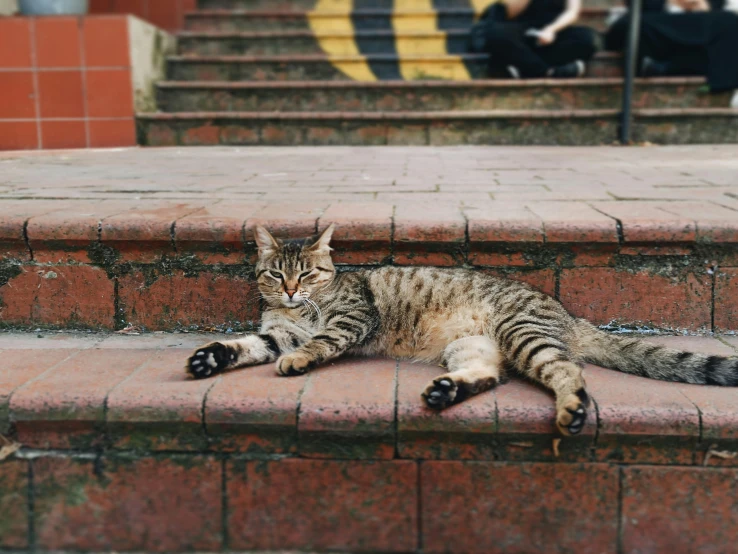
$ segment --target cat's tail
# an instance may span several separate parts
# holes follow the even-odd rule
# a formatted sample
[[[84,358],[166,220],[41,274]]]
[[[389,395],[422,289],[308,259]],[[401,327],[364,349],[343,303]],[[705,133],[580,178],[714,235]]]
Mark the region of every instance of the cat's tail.
[[[653,344],[639,338],[611,334],[601,330],[584,320],[577,320],[576,329],[576,351],[582,361],[630,374],[666,381],[723,386],[738,386],[738,356],[729,357],[708,355],[681,351]]]

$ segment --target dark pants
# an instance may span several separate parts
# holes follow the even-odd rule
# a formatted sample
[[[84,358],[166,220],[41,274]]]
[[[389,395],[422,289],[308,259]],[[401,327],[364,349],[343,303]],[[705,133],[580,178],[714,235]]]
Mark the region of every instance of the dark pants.
[[[706,76],[712,92],[718,92],[738,88],[738,15],[730,12],[718,11],[714,12],[684,13],[673,14],[667,13],[643,13],[638,56],[640,61],[645,57],[649,57],[664,64],[668,75],[701,75]],[[608,50],[623,50],[627,35],[627,17],[622,17],[607,31],[606,44]]]
[[[586,27],[572,26],[559,32],[554,43],[546,46],[538,46],[536,38],[524,36],[527,29],[540,28],[525,22],[495,22],[487,23],[484,30],[484,51],[490,55],[490,73],[495,74],[509,66],[515,66],[524,78],[537,78],[544,77],[552,67],[563,65],[578,60],[586,62],[592,58],[596,51],[597,40],[595,31]]]

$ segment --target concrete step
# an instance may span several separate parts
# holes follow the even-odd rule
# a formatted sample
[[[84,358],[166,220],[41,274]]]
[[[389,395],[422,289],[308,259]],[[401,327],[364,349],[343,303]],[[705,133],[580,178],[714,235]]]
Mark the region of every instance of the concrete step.
[[[291,145],[444,145],[568,145],[575,146],[611,144],[617,140],[618,110],[494,110],[461,111],[307,112],[206,112],[139,114],[139,142],[143,145]],[[690,108],[686,109],[648,109],[634,110],[633,141],[662,144],[691,144],[738,143],[738,110],[726,108]]]
[[[158,84],[158,108],[165,112],[245,112],[268,111],[292,112],[329,111],[355,112],[360,111],[404,111],[494,110],[619,109],[621,105],[622,78],[592,79],[569,80],[521,80],[427,81],[379,81],[371,83],[343,81],[266,82],[163,82]],[[663,79],[638,79],[633,101],[636,108],[728,107],[731,94],[712,95],[706,92],[704,78],[667,78]]]
[[[396,0],[197,0],[198,10],[244,10],[315,11],[338,11],[349,12],[356,9],[397,9]],[[430,8],[437,10],[451,8],[465,8],[480,12],[495,0],[401,0],[402,9],[411,10],[426,10]],[[584,0],[583,5],[587,7],[608,8],[614,5],[623,3],[618,0]]]
[[[518,378],[439,413],[424,408],[419,392],[444,370],[436,366],[385,359],[343,359],[303,377],[279,378],[272,364],[248,368],[203,381],[188,381],[182,367],[187,356],[201,343],[234,337],[220,334],[77,335],[38,332],[0,334],[4,362],[0,372],[0,434],[9,456],[0,463],[0,507],[4,508],[0,549],[15,552],[296,552],[416,552],[481,553],[500,552],[499,544],[515,544],[518,552],[667,551],[675,544],[709,544],[714,551],[729,552],[738,538],[734,518],[738,461],[728,454],[737,450],[735,389],[657,382],[592,366],[583,368],[592,405],[582,434],[561,440],[553,431],[554,398],[539,388]],[[670,337],[645,337],[654,344],[712,355],[736,356],[736,337]]]
[[[338,56],[330,56],[323,54],[307,55],[259,56],[175,56],[168,58],[168,79],[178,81],[308,81],[317,80],[332,81],[419,80],[437,79],[452,80],[467,80],[487,76],[487,55],[465,54],[456,56],[446,55],[405,55],[401,56],[389,54]],[[622,74],[621,65],[621,55],[601,51],[588,65],[588,77],[614,77]]]
[[[364,55],[381,54],[420,55],[460,55],[468,52],[469,32],[465,29],[452,29],[447,31],[431,30],[413,32],[409,31],[397,32],[390,30],[359,30],[351,32],[336,32],[324,31],[316,34],[309,30],[243,32],[203,31],[178,33],[178,50],[180,55],[226,56],[243,55],[277,55],[325,53],[335,56],[342,56],[360,53]]]
[[[274,10],[264,11],[242,10],[200,10],[186,14],[186,29],[192,32],[215,31],[227,32],[266,31],[345,31],[347,27],[359,31],[401,29],[408,32],[418,32],[433,29],[445,30],[458,29],[467,29],[473,24],[476,14],[473,8],[451,8],[432,10],[403,11],[388,9],[373,9],[369,8],[350,11],[316,12]],[[584,8],[580,17],[581,24],[603,31],[609,10],[605,8]]]

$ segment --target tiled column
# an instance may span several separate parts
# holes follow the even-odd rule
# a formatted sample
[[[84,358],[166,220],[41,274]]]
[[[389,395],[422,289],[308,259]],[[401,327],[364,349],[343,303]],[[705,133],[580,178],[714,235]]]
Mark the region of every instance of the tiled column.
[[[159,31],[141,20],[125,15],[79,17],[0,18],[0,150],[129,146],[136,145],[135,112],[144,108],[151,91],[147,83],[157,76],[153,67],[140,67],[133,61],[143,59],[137,52],[158,43],[154,38]],[[171,37],[158,44],[171,45]],[[136,37],[136,45],[129,37]]]

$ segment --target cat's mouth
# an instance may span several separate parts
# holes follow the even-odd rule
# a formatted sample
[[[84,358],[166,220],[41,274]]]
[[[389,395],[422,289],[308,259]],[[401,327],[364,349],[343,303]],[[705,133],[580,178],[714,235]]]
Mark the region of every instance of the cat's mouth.
[[[292,309],[296,308],[302,305],[304,301],[302,298],[298,298],[296,297],[292,299],[282,299],[282,304],[286,307]]]

